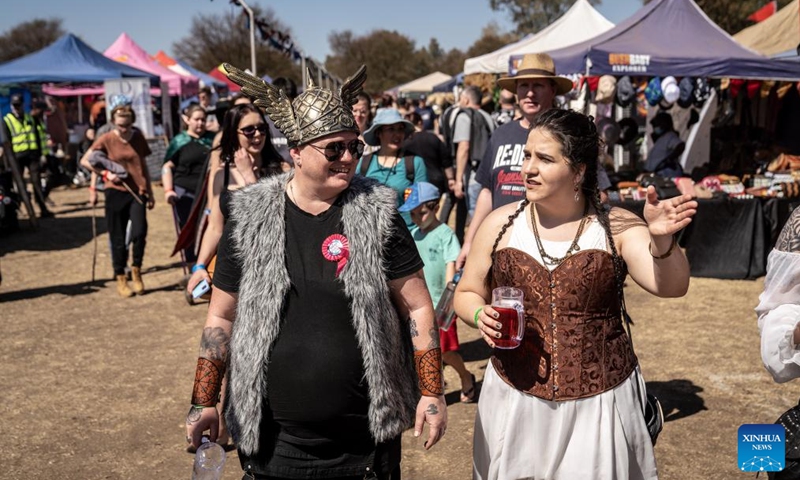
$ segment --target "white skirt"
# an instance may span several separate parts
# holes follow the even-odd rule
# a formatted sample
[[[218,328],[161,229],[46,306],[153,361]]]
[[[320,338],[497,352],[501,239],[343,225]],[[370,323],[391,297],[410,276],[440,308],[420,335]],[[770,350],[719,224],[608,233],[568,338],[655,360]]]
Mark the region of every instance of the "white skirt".
[[[577,400],[554,402],[541,399],[516,390],[501,379],[489,361],[481,391],[475,427],[473,454],[474,479],[487,480],[559,480],[592,479],[623,480],[657,479],[657,471],[653,448],[642,413],[635,382],[639,382],[642,395],[645,395],[645,386],[638,368],[620,385],[601,394]]]

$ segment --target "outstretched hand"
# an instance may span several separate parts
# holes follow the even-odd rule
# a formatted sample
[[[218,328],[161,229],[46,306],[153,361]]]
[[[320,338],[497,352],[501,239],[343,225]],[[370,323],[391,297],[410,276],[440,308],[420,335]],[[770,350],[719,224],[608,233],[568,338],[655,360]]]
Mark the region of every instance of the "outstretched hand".
[[[644,219],[646,220],[651,235],[655,237],[673,235],[689,225],[693,216],[695,215],[698,204],[687,194],[663,200],[659,200],[656,193],[655,187],[651,185],[647,189],[644,210]]]

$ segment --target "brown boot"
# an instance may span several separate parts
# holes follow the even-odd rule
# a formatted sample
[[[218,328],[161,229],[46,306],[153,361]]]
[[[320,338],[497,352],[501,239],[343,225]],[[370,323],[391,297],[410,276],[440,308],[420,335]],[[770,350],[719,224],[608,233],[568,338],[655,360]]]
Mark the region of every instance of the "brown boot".
[[[132,284],[132,289],[135,294],[140,295],[144,294],[144,286],[141,275],[141,268],[133,266],[131,270]]]
[[[130,297],[134,295],[133,291],[129,287],[127,281],[126,275],[116,275],[117,285],[117,289],[118,293],[121,297],[126,298]]]

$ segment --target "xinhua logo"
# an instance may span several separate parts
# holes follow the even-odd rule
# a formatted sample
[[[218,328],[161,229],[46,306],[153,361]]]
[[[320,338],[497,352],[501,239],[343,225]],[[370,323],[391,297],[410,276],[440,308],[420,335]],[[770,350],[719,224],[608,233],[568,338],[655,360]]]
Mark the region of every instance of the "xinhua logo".
[[[740,426],[738,430],[738,465],[741,471],[752,472],[770,472],[781,471],[785,466],[785,430],[782,425],[774,424],[746,424]]]

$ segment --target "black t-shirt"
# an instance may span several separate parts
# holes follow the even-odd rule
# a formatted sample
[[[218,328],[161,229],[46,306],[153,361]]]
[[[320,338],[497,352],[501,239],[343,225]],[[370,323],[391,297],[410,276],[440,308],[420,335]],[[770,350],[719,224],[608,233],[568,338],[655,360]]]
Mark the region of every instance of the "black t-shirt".
[[[198,183],[204,179],[205,175],[204,171],[205,163],[210,147],[196,140],[191,140],[174,154],[170,159],[175,166],[173,176],[173,183],[187,190],[193,194],[196,190]]]
[[[344,284],[335,277],[337,265],[322,256],[322,242],[330,236],[343,233],[341,205],[336,204],[320,215],[310,215],[293,204],[287,196],[285,213],[286,233],[286,263],[291,285],[285,303],[280,333],[270,352],[268,375],[268,397],[261,431],[262,439],[274,438],[274,448],[262,449],[259,458],[252,459],[263,473],[277,476],[308,475],[310,469],[318,469],[315,479],[364,473],[363,467],[372,463],[370,455],[375,446],[369,430],[368,410],[369,402],[362,357],[350,315],[350,301],[344,291]],[[399,214],[395,213],[393,235],[387,240],[385,264],[388,280],[398,279],[420,270],[423,265],[412,238]],[[237,292],[241,275],[241,261],[233,254],[231,237],[234,221],[230,220],[225,226],[219,247],[213,284],[218,288],[233,293]],[[390,457],[399,456],[399,437],[395,446],[379,448],[378,464],[389,467]],[[313,458],[296,459],[298,448]]]
[[[442,194],[447,191],[447,182],[442,169],[453,167],[453,161],[446,146],[435,134],[425,131],[415,133],[407,140],[403,146],[405,154],[420,156],[424,161],[427,170],[428,182],[436,186]]]
[[[496,209],[507,204],[517,202],[525,198],[526,192],[521,173],[522,164],[524,160],[523,150],[528,136],[529,130],[521,126],[520,121],[518,120],[499,126],[494,132],[476,174],[476,181],[492,191],[493,209]]]

